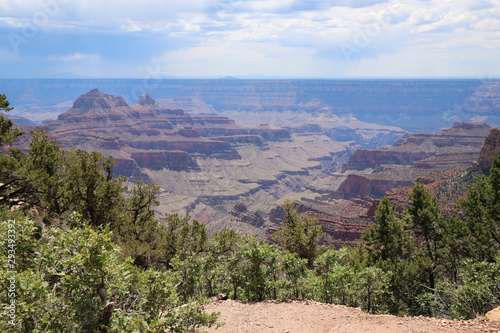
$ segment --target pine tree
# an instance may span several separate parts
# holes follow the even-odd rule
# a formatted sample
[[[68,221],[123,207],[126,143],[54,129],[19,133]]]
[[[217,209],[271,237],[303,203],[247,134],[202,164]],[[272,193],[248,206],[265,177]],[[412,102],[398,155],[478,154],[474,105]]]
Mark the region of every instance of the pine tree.
[[[366,242],[372,261],[385,260],[390,260],[394,262],[403,257],[404,248],[403,243],[403,237],[404,231],[403,224],[397,216],[394,204],[392,204],[389,198],[384,197],[378,205],[375,217],[375,224],[363,234],[362,239]]]
[[[111,156],[105,157],[101,154],[97,152],[89,153],[83,150],[72,150],[63,153],[66,185],[68,196],[69,208],[78,212],[95,227],[108,224],[114,227],[121,214],[123,203],[123,193],[125,189],[121,183],[125,181],[125,177],[115,178],[112,169],[115,164],[114,160]]]
[[[23,185],[22,187],[23,178],[19,174],[19,170],[21,167],[20,159],[24,158],[24,154],[18,149],[6,147],[6,146],[10,146],[16,141],[18,137],[25,133],[13,127],[13,122],[0,113],[0,198],[0,204],[10,206],[17,205],[19,201],[17,196],[23,192]],[[4,94],[0,94],[0,111],[8,112],[13,109]]]
[[[417,245],[424,253],[429,262],[429,266],[426,269],[428,276],[428,286],[431,290],[435,290],[436,280],[436,273],[440,259],[438,251],[441,245],[442,235],[440,231],[439,225],[443,223],[443,218],[439,210],[439,206],[435,197],[431,195],[429,191],[421,183],[415,183],[409,196],[413,205],[408,209],[409,225],[413,232]]]
[[[285,221],[280,227],[278,231],[274,234],[274,238],[278,240],[283,248],[293,253],[295,253],[301,258],[307,259],[310,267],[317,255],[318,245],[319,241],[322,236],[322,229],[320,225],[317,225],[315,219],[309,217],[304,214],[298,214],[294,206],[294,204],[287,200],[282,207],[285,209]]]
[[[377,222],[369,228],[362,236],[366,248],[368,252],[368,264],[379,268],[383,271],[389,273],[391,277],[389,290],[393,297],[386,305],[389,312],[394,314],[411,312],[415,312],[417,295],[422,292],[420,282],[422,279],[422,272],[421,268],[425,262],[422,259],[422,253],[417,247],[408,225],[408,213],[406,212],[402,219],[399,218],[394,206],[386,196],[378,205],[375,218]]]
[[[13,128],[13,122],[2,114],[0,114],[0,149],[5,145],[10,145],[17,140],[17,138],[25,133],[16,128]],[[11,105],[4,94],[0,94],[0,111],[8,112],[14,108],[8,106]]]
[[[500,156],[496,156],[488,177],[482,177],[478,179],[474,186],[469,189],[466,200],[461,200],[458,205],[464,212],[467,217],[466,221],[470,234],[470,240],[474,248],[471,254],[475,254],[476,259],[483,260],[493,261],[500,248]]]
[[[64,203],[64,187],[65,181],[63,173],[64,168],[61,162],[61,144],[56,141],[50,139],[49,134],[45,131],[31,131],[32,139],[25,165],[26,173],[26,177],[29,181],[33,190],[33,194],[28,202],[41,208],[49,212],[61,215],[67,208]]]

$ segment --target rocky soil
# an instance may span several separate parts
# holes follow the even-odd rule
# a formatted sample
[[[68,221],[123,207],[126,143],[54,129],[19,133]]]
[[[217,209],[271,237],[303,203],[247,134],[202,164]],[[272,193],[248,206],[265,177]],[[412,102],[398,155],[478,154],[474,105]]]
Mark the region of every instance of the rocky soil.
[[[358,308],[351,308],[344,306],[307,301],[293,301],[289,302],[267,301],[256,303],[252,303],[229,300],[217,302],[207,307],[207,312],[220,312],[219,320],[226,324],[222,327],[217,329],[213,328],[207,330],[211,333],[218,332],[223,333],[236,332],[240,333],[261,332],[297,333],[310,332],[326,333],[357,332],[384,333],[409,333],[426,332],[430,333],[463,332],[500,332],[500,324],[478,318],[474,320],[460,321],[422,317],[399,317],[388,315],[375,315],[367,314]]]

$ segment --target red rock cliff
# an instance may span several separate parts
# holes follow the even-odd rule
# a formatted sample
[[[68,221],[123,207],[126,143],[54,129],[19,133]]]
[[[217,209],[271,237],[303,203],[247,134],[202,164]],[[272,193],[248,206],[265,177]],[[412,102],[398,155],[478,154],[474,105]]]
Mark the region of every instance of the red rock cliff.
[[[484,151],[484,161],[491,160],[491,155],[498,151],[498,136],[490,135],[485,141],[484,137],[489,133],[498,133],[493,130],[490,132],[490,126],[482,123],[469,123],[457,122],[451,128],[429,134],[425,133],[407,134],[400,138],[391,146],[374,149],[357,150],[350,158],[348,162],[342,166],[342,171],[373,169],[362,174],[350,174],[338,190],[332,193],[333,197],[347,199],[362,195],[367,195],[376,198],[381,198],[388,191],[398,186],[410,185],[419,177],[436,170],[446,170],[458,167],[468,167],[475,160],[480,151]],[[487,142],[483,147],[483,141]]]
[[[492,166],[493,158],[499,154],[500,154],[500,128],[495,128],[490,130],[490,133],[486,137],[483,144],[482,148],[479,154],[479,157],[477,163],[477,167],[482,170],[489,170]]]
[[[79,97],[70,109],[60,115],[57,120],[46,121],[40,127],[51,131],[53,138],[61,142],[65,147],[99,151],[106,155],[114,155],[118,162],[116,170],[119,175],[127,175],[138,174],[137,168],[143,168],[157,170],[164,168],[175,170],[197,170],[198,166],[190,154],[219,159],[240,159],[241,157],[232,146],[239,144],[246,143],[262,145],[265,140],[274,141],[290,138],[288,129],[274,129],[269,127],[253,129],[242,128],[229,118],[210,115],[189,115],[178,109],[174,110],[167,109],[157,104],[150,94],[140,96],[136,105],[132,107],[121,97],[102,93],[97,88]]]

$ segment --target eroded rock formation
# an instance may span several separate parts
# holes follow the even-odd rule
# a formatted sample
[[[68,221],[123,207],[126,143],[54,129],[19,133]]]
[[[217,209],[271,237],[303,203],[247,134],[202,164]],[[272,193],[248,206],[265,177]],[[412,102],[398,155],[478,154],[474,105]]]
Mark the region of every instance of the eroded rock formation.
[[[226,216],[234,202],[243,198],[250,206],[265,200],[273,201],[291,192],[304,190],[306,185],[336,169],[340,162],[346,160],[351,143],[339,144],[330,139],[316,126],[305,126],[299,129],[271,126],[264,124],[254,127],[242,127],[230,118],[209,113],[196,115],[185,113],[182,109],[161,107],[149,94],[139,96],[137,104],[131,107],[123,98],[105,94],[95,88],[76,99],[71,108],[59,115],[57,120],[46,121],[36,128],[50,130],[52,138],[62,143],[65,148],[78,148],[113,156],[117,164],[114,169],[116,175],[124,175],[131,181],[141,181],[158,185],[161,190],[159,213],[176,212],[191,212],[194,217],[209,223]],[[250,219],[243,219],[240,224],[263,229]]]
[[[379,149],[365,149],[357,150],[350,158],[348,162],[342,166],[342,170],[345,174],[345,180],[336,190],[332,191],[332,196],[336,198],[343,198],[347,199],[363,195],[379,198],[383,197],[387,191],[399,186],[409,186],[419,177],[433,171],[450,169],[458,167],[466,168],[472,164],[476,159],[483,146],[484,137],[489,133],[491,127],[486,124],[457,122],[450,128],[434,133],[420,133],[404,135],[391,146],[383,147]],[[491,147],[495,146],[494,139],[492,139]],[[354,174],[348,174],[355,170],[359,170]],[[488,154],[486,148],[484,155]]]
[[[226,117],[203,115],[192,116],[179,109],[167,109],[157,104],[150,94],[140,95],[136,105],[132,107],[121,97],[102,93],[96,88],[76,99],[70,109],[58,116],[58,120],[46,121],[36,128],[50,130],[52,137],[62,143],[66,148],[79,148],[99,151],[106,155],[113,155],[117,163],[115,170],[119,175],[132,176],[141,168],[153,170],[169,169],[179,171],[190,171],[199,169],[195,161],[190,155],[213,157],[220,159],[242,159],[231,143],[239,142],[261,144],[266,141],[277,141],[290,138],[290,133],[285,129],[262,128],[248,129],[240,127],[232,120]]]
[[[490,132],[486,138],[485,137],[484,143],[480,152],[479,157],[477,163],[477,168],[485,171],[489,170],[492,166],[493,158],[499,154],[500,154],[500,128],[495,128],[490,130]]]
[[[449,217],[456,214],[462,217],[462,212],[455,206],[458,200],[465,197],[469,185],[473,184],[478,176],[486,172],[491,166],[493,158],[500,153],[500,129],[491,129],[486,125],[478,123],[456,123],[452,128],[433,134],[425,134],[407,135],[399,140],[391,147],[384,147],[378,150],[362,150],[351,156],[349,163],[343,167],[345,173],[337,173],[328,181],[322,182],[337,187],[331,193],[315,200],[302,199],[299,203],[300,210],[316,217],[325,234],[325,242],[339,247],[344,244],[357,244],[364,230],[375,221],[376,210],[381,198],[386,195],[395,205],[397,212],[402,213],[403,209],[411,205],[409,197],[414,182],[422,183],[437,199],[444,217]],[[410,154],[414,157],[419,154],[431,156],[417,160],[407,158]],[[366,170],[352,170],[360,167],[366,167]]]

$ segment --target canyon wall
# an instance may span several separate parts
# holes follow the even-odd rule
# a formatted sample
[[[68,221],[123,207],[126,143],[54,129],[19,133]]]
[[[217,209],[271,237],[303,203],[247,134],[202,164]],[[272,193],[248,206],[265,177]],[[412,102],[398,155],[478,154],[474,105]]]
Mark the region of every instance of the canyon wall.
[[[488,171],[492,166],[493,158],[500,154],[500,128],[491,129],[487,137],[485,138],[483,146],[479,154],[479,157],[476,166],[478,168],[481,170]]]
[[[376,149],[364,149],[356,150],[342,167],[345,179],[339,187],[332,191],[332,197],[348,199],[362,195],[367,195],[377,198],[383,197],[386,192],[398,186],[410,185],[419,177],[436,170],[445,170],[459,167],[466,168],[472,164],[483,149],[485,156],[489,154],[483,147],[484,138],[490,132],[491,126],[481,123],[471,123],[457,122],[450,128],[434,133],[426,133],[406,134],[399,139],[391,146],[387,146]],[[492,136],[491,143],[486,146],[495,147],[495,139]],[[354,174],[350,174],[354,171],[359,171]],[[494,147],[489,150],[494,151]]]
[[[144,80],[106,79],[53,79],[39,80],[5,79],[0,81],[0,85],[12,104],[20,111],[31,114],[50,112],[63,109],[62,104],[73,101],[79,96],[96,87],[117,96],[122,96],[130,103],[135,103],[140,95],[148,92],[157,97],[161,104],[170,109],[184,109],[196,113],[230,112],[241,111],[263,112],[268,111],[279,114],[286,111],[316,113],[321,112],[326,108],[332,108],[337,115],[351,115],[364,122],[395,126],[411,132],[423,132],[434,131],[450,126],[453,122],[480,119],[493,125],[500,125],[500,117],[498,113],[500,94],[500,84],[498,80],[367,80],[205,80],[155,79],[154,84],[145,86]]]
[[[78,97],[71,108],[58,116],[57,120],[46,121],[36,128],[49,130],[53,138],[61,142],[65,148],[78,148],[101,151],[103,154],[115,156],[117,163],[115,170],[118,175],[133,176],[141,168],[153,170],[169,169],[179,171],[191,171],[199,169],[191,155],[202,157],[214,157],[218,159],[241,159],[241,157],[231,144],[237,142],[261,144],[267,141],[278,141],[291,138],[287,129],[271,128],[261,128],[249,129],[240,127],[231,119],[224,117],[205,115],[192,116],[179,109],[167,109],[157,104],[150,94],[140,96],[136,105],[131,108],[123,97],[104,94],[95,88],[87,93]]]

